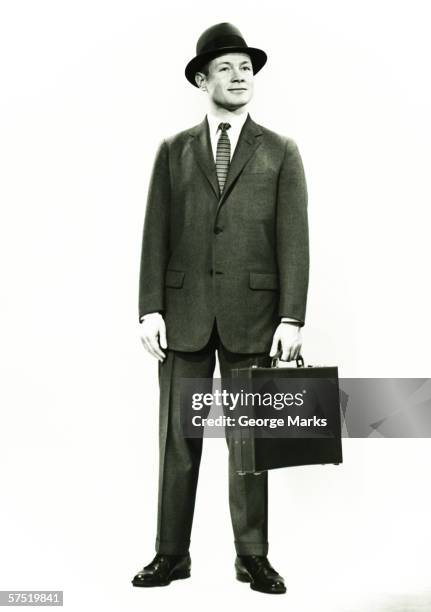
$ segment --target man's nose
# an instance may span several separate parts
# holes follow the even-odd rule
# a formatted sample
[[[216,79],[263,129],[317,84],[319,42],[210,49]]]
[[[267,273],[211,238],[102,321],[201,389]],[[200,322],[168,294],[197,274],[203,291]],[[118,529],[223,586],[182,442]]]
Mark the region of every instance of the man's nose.
[[[244,75],[242,75],[240,69],[233,69],[232,80],[235,81],[243,81],[244,79]]]

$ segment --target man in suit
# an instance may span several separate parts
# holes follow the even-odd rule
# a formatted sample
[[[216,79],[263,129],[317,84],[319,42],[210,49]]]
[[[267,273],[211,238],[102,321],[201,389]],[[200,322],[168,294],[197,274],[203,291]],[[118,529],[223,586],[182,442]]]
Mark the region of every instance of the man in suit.
[[[222,380],[229,378],[232,368],[270,365],[271,357],[278,354],[287,362],[298,357],[301,346],[300,328],[304,325],[308,286],[309,257],[306,183],[301,159],[296,143],[255,123],[246,110],[253,93],[254,77],[267,61],[265,51],[247,45],[240,31],[229,23],[221,23],[207,29],[198,40],[196,57],[188,63],[185,72],[187,80],[208,96],[209,110],[202,123],[164,140],[158,150],[150,183],[144,224],[139,287],[139,313],[142,340],[147,350],[159,360],[160,410],[160,457],[156,556],[132,580],[134,586],[161,586],[190,575],[189,547],[203,438],[185,438],[180,428],[180,378],[213,378],[217,351]],[[238,580],[250,583],[251,588],[268,593],[286,592],[284,581],[267,559],[267,473],[238,475],[229,452],[229,500],[236,552],[235,568]]]

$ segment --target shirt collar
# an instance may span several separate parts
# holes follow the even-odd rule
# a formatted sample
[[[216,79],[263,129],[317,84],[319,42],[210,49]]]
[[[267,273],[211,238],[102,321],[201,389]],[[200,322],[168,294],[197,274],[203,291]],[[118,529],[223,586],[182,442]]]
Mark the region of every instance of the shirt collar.
[[[228,122],[235,131],[240,131],[242,128],[248,116],[248,112],[245,112],[239,115],[232,114],[228,119],[226,118],[224,119],[217,116],[208,111],[207,116],[208,122],[211,135],[216,135],[218,127],[221,122]]]

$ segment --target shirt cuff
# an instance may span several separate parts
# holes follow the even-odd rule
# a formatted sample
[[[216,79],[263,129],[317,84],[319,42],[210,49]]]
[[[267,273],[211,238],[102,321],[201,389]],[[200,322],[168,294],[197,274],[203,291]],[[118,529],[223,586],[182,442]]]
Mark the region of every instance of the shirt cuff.
[[[141,315],[139,318],[139,323],[142,323],[147,316],[151,314],[157,314],[155,313],[162,314],[158,311],[154,311],[156,312],[151,312],[144,314],[146,315]]]
[[[289,317],[281,317],[280,322],[283,323],[287,323],[298,326],[302,326],[303,324],[303,322],[297,319]]]

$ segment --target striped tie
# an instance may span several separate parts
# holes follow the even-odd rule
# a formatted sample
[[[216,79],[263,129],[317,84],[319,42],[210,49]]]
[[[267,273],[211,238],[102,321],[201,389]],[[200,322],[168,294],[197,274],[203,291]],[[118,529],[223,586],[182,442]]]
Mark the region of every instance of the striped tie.
[[[217,145],[216,158],[216,169],[220,190],[220,194],[222,194],[226,181],[230,163],[230,142],[227,131],[231,126],[229,123],[220,123],[218,127],[221,132]]]

